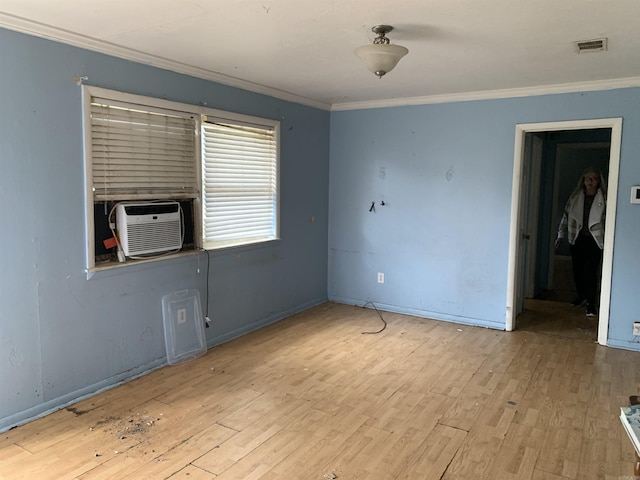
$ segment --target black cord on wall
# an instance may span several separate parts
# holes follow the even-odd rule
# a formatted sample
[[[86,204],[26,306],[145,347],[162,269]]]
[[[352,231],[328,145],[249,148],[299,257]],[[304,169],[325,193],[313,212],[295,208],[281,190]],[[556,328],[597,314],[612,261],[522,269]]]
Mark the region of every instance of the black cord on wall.
[[[208,250],[202,248],[202,251],[206,254],[207,258],[206,279],[206,289],[205,312],[205,328],[209,328],[210,317],[209,316],[209,296],[210,298],[209,289],[209,285],[210,263],[210,254]]]

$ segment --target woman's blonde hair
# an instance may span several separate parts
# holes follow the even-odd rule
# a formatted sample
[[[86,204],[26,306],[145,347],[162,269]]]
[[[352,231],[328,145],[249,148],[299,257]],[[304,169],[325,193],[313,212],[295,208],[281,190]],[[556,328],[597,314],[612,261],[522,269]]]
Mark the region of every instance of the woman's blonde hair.
[[[606,192],[607,192],[605,179],[601,171],[594,167],[587,167],[583,172],[581,176],[578,181],[577,186],[571,196],[578,194],[580,192],[585,190],[584,182],[585,178],[588,173],[596,173],[599,177],[599,182],[598,187],[602,190],[606,199]]]

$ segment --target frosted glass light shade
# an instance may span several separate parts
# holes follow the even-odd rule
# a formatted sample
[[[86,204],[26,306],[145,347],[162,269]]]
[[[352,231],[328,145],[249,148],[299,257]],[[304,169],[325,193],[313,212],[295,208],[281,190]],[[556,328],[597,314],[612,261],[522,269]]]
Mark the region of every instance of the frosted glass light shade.
[[[368,70],[380,77],[392,70],[396,66],[400,59],[408,53],[408,49],[399,45],[387,44],[371,44],[357,47],[354,52],[362,61]]]

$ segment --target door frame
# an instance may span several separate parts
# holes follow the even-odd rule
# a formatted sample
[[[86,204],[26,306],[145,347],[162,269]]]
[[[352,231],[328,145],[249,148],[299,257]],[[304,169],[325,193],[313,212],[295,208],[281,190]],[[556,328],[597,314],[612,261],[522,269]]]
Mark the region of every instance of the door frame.
[[[515,141],[512,188],[508,273],[505,330],[510,331],[515,329],[517,297],[517,272],[524,271],[518,263],[518,251],[520,247],[519,220],[522,198],[521,198],[523,175],[524,138],[527,133],[566,130],[577,130],[607,128],[611,129],[611,139],[609,163],[609,177],[607,181],[607,198],[600,301],[600,309],[598,329],[598,343],[606,346],[608,338],[609,316],[611,289],[613,251],[619,170],[622,127],[622,118],[605,118],[603,119],[579,120],[523,124],[517,124],[515,128]]]

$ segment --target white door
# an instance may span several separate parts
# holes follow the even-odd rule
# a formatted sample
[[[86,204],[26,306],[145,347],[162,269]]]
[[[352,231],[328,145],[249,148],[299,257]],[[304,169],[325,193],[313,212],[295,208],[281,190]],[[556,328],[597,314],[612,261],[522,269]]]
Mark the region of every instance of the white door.
[[[524,294],[524,298],[534,298],[536,293],[535,288],[535,283],[537,259],[538,231],[538,219],[540,203],[541,172],[542,164],[543,142],[539,135],[532,136],[530,157],[529,164],[529,180],[528,203],[529,207],[527,211],[528,220],[527,224],[528,238],[526,243],[525,262],[525,271]]]
[[[524,144],[522,158],[522,166],[519,216],[519,239],[516,278],[516,293],[515,315],[519,315],[524,309],[524,298],[533,298],[535,291],[535,278],[537,231],[537,222],[539,207],[540,177],[542,158],[542,150],[543,142],[541,138],[532,134],[527,134],[524,138]]]
[[[516,318],[524,310],[525,269],[527,263],[527,256],[529,249],[530,237],[529,228],[530,220],[529,216],[530,194],[530,175],[531,165],[532,135],[526,134],[524,140],[521,170],[521,185],[518,218],[518,236],[517,257],[516,274],[515,272],[516,290],[515,314]]]

